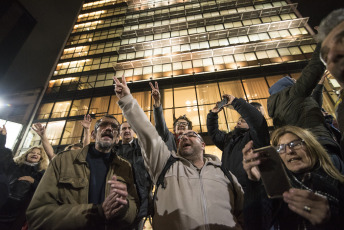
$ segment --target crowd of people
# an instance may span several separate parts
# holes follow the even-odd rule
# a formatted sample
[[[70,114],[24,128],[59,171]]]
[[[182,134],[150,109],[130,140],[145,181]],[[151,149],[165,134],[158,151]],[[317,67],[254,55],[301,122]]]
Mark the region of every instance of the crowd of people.
[[[106,115],[97,121],[91,132],[91,115],[86,115],[81,123],[84,129],[84,142],[67,146],[64,152],[55,153],[46,135],[45,127],[40,124],[34,124],[33,129],[41,138],[42,146],[34,146],[18,157],[13,158],[13,153],[5,147],[7,131],[5,125],[0,130],[0,229],[143,229],[145,221],[151,217],[153,229],[327,229],[341,229],[344,225],[344,175],[343,152],[344,113],[343,92],[339,97],[337,105],[337,126],[322,107],[322,94],[324,74],[332,73],[344,90],[344,9],[337,9],[324,19],[318,29],[318,44],[311,59],[297,81],[288,76],[282,78],[270,87],[267,106],[269,115],[273,121],[274,129],[271,134],[264,116],[264,111],[259,103],[249,103],[230,94],[224,94],[225,104],[223,108],[218,102],[207,114],[207,127],[209,136],[222,153],[222,160],[205,152],[205,143],[201,135],[192,129],[192,121],[186,116],[180,116],[173,122],[173,132],[169,131],[164,118],[158,83],[150,84],[154,106],[154,127],[132,95],[124,77],[120,80],[115,77],[115,93],[119,100],[118,105],[127,121],[120,124],[114,116]],[[269,155],[256,150],[270,145],[281,163],[270,167],[281,167],[290,186],[275,199],[266,193],[266,181],[262,182],[263,173],[260,167],[267,164]],[[241,114],[234,129],[229,133],[219,130],[218,113],[229,106]],[[278,184],[278,180],[268,182]]]

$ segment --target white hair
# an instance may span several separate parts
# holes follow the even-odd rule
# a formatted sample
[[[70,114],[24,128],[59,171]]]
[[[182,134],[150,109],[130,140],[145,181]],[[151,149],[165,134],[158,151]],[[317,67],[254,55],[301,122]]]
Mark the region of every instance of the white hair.
[[[334,28],[342,22],[344,21],[344,8],[342,8],[333,11],[322,20],[318,29],[318,33],[317,38],[318,42],[323,42],[326,37],[332,30]]]

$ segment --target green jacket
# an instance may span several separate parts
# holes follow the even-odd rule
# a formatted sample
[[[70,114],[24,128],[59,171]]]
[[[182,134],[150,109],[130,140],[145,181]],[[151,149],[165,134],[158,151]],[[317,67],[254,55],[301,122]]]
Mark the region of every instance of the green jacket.
[[[55,157],[50,164],[37,189],[27,210],[27,217],[30,229],[64,229],[124,229],[133,222],[137,213],[138,202],[138,198],[134,184],[131,166],[129,162],[115,155],[108,172],[106,180],[107,182],[115,173],[122,182],[126,183],[128,192],[128,208],[119,213],[112,221],[106,221],[101,205],[91,204],[88,203],[89,182],[90,173],[86,159],[89,147],[89,145],[82,149],[63,152]],[[105,198],[108,194],[111,188],[106,183],[105,194]]]

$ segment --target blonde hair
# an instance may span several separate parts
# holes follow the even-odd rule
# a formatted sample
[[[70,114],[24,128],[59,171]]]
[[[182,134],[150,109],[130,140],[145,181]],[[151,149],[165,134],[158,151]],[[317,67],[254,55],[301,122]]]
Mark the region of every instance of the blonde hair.
[[[292,134],[298,137],[303,140],[304,140],[304,144],[307,150],[307,152],[311,160],[312,167],[318,162],[327,174],[343,183],[344,183],[344,176],[340,174],[340,172],[336,169],[331,160],[328,154],[322,145],[318,142],[314,136],[310,131],[294,126],[285,126],[275,130],[272,134],[271,141],[273,146],[277,146],[280,138],[287,133]]]
[[[25,164],[23,163],[27,161],[27,155],[33,151],[31,150],[38,149],[39,149],[41,153],[41,157],[39,163],[39,171],[46,170],[48,166],[49,162],[48,157],[42,146],[33,146],[24,153],[19,156],[14,158],[14,162],[19,165]]]

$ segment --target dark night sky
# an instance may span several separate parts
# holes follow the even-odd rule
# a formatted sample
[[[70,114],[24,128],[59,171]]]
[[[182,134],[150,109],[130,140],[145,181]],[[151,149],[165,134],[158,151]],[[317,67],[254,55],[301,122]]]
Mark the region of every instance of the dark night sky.
[[[67,38],[68,32],[70,31],[72,24],[81,5],[82,0],[19,0],[38,22],[27,41],[24,45],[0,84],[0,92],[6,92],[10,93],[27,89],[32,89],[42,87],[46,84],[47,78],[53,71],[58,60],[58,56]],[[322,18],[334,9],[344,7],[344,0],[292,0],[290,1],[299,3],[298,8],[303,17],[310,17],[309,24],[313,27],[319,24]]]

